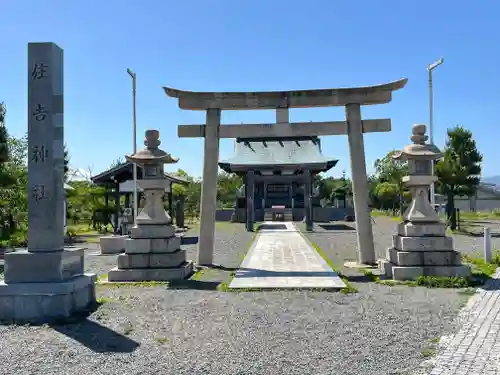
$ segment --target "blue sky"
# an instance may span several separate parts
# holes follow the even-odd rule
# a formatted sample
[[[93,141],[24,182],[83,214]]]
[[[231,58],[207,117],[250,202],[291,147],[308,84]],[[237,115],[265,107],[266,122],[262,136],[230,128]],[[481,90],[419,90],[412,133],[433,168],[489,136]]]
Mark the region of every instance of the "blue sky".
[[[84,1],[52,0],[46,3],[23,0],[4,0],[2,4],[0,30],[2,41],[0,64],[0,100],[5,102],[8,110],[7,127],[14,136],[21,136],[27,129],[27,42],[53,41],[65,49],[65,136],[73,167],[86,169],[91,165],[94,174],[103,171],[116,159],[132,150],[131,81],[125,70],[131,67],[137,74],[138,147],[142,147],[144,129],[160,129],[163,148],[181,159],[176,166],[168,166],[169,170],[183,169],[192,174],[201,176],[203,161],[203,144],[201,139],[178,139],[177,124],[204,123],[204,112],[180,111],[175,100],[167,97],[161,89],[162,85],[194,91],[247,91],[345,87],[384,83],[405,77],[409,79],[407,87],[393,94],[393,103],[361,109],[364,119],[392,117],[393,132],[365,135],[365,143],[368,172],[372,171],[374,159],[408,143],[412,124],[428,122],[427,65],[443,55],[445,62],[434,72],[435,112],[435,141],[438,146],[444,145],[446,128],[459,123],[471,130],[484,157],[483,176],[500,175],[498,159],[499,129],[497,110],[500,103],[500,31],[497,26],[500,2],[492,0],[478,2],[452,1],[409,1],[255,0],[251,1],[203,0]],[[323,153],[341,160],[329,174],[339,176],[344,168],[350,174],[347,137],[323,137]],[[344,119],[344,108],[291,110],[291,121],[323,121]],[[274,122],[274,111],[223,112],[222,123]],[[232,156],[233,140],[221,140],[220,159]]]

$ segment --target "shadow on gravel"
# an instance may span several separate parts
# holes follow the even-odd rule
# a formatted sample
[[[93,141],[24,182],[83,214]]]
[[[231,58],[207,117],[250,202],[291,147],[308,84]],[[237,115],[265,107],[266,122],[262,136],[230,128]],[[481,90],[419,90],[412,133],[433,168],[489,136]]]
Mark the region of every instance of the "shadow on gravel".
[[[184,245],[192,245],[197,244],[199,240],[198,236],[185,236],[181,237],[181,244]]]
[[[325,230],[326,231],[355,231],[355,228],[351,226],[344,224],[319,224],[319,227]]]
[[[169,283],[169,289],[176,289],[183,290],[181,289],[203,290],[207,290],[211,291],[216,290],[220,282],[209,281],[195,280],[176,280]]]
[[[500,290],[500,279],[490,278],[490,279],[486,281],[484,285],[478,287],[481,289],[487,291],[493,291]]]
[[[208,267],[206,268],[214,269],[231,272],[236,271],[240,270],[239,269],[238,267],[234,268],[235,267],[228,267],[221,265],[215,265],[215,264]]]
[[[139,343],[125,336],[95,322],[86,319],[75,324],[71,324],[59,325],[55,324],[49,326],[54,330],[78,342],[94,352],[99,353],[130,353],[139,347]]]

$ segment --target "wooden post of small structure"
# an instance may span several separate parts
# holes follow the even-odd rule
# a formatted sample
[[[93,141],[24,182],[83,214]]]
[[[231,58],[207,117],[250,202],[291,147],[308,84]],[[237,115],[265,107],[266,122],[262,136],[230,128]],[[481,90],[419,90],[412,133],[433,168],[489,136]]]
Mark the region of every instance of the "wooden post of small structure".
[[[120,193],[119,184],[117,181],[115,184],[114,199],[115,197],[115,213],[114,224],[115,230],[114,228],[114,233],[118,233],[119,229],[119,225],[120,205]]]

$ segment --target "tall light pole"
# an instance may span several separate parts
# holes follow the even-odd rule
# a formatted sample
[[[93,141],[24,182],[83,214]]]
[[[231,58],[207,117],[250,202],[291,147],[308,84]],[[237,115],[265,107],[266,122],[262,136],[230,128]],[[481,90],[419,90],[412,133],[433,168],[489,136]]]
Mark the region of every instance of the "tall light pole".
[[[133,151],[134,155],[137,151],[136,130],[136,75],[131,69],[127,69],[127,73],[131,76],[132,80],[132,85],[133,107]],[[138,210],[137,177],[137,167],[135,163],[133,165],[133,218],[135,223],[137,215]]]
[[[429,138],[430,144],[434,144],[433,137],[433,96],[432,75],[432,71],[444,62],[444,58],[440,58],[440,59],[429,65],[427,69],[428,73],[428,79],[429,101]],[[430,203],[434,210],[435,207],[435,184],[432,182],[430,192]],[[431,163],[431,172],[434,176],[434,163]]]

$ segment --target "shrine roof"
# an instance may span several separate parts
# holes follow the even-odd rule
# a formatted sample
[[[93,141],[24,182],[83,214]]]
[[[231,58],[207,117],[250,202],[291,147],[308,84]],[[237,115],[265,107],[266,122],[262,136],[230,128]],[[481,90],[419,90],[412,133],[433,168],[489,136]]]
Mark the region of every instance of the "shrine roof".
[[[323,89],[314,89],[279,91],[241,92],[198,92],[181,90],[164,86],[163,88],[167,96],[179,99],[179,108],[193,110],[205,110],[211,108],[218,108],[224,110],[274,109],[279,108],[296,108],[342,106],[353,103],[365,105],[389,103],[392,99],[392,92],[403,88],[407,82],[407,78],[380,85],[358,87]]]
[[[116,180],[116,182],[120,183],[129,180],[133,180],[133,163],[129,162],[125,162],[99,174],[95,176],[91,177],[92,182],[98,185],[114,184]],[[173,184],[178,184],[187,185],[188,181],[169,173],[164,173],[165,179],[169,180]],[[139,166],[137,166],[137,178],[140,179],[142,178],[142,168]]]
[[[219,162],[219,167],[229,173],[237,171],[252,169],[264,169],[293,167],[302,168],[306,168],[315,171],[326,171],[333,167],[337,164],[338,160],[322,155],[320,140],[318,137],[301,137],[299,138],[263,139],[237,139],[235,143],[235,152],[233,157]]]

